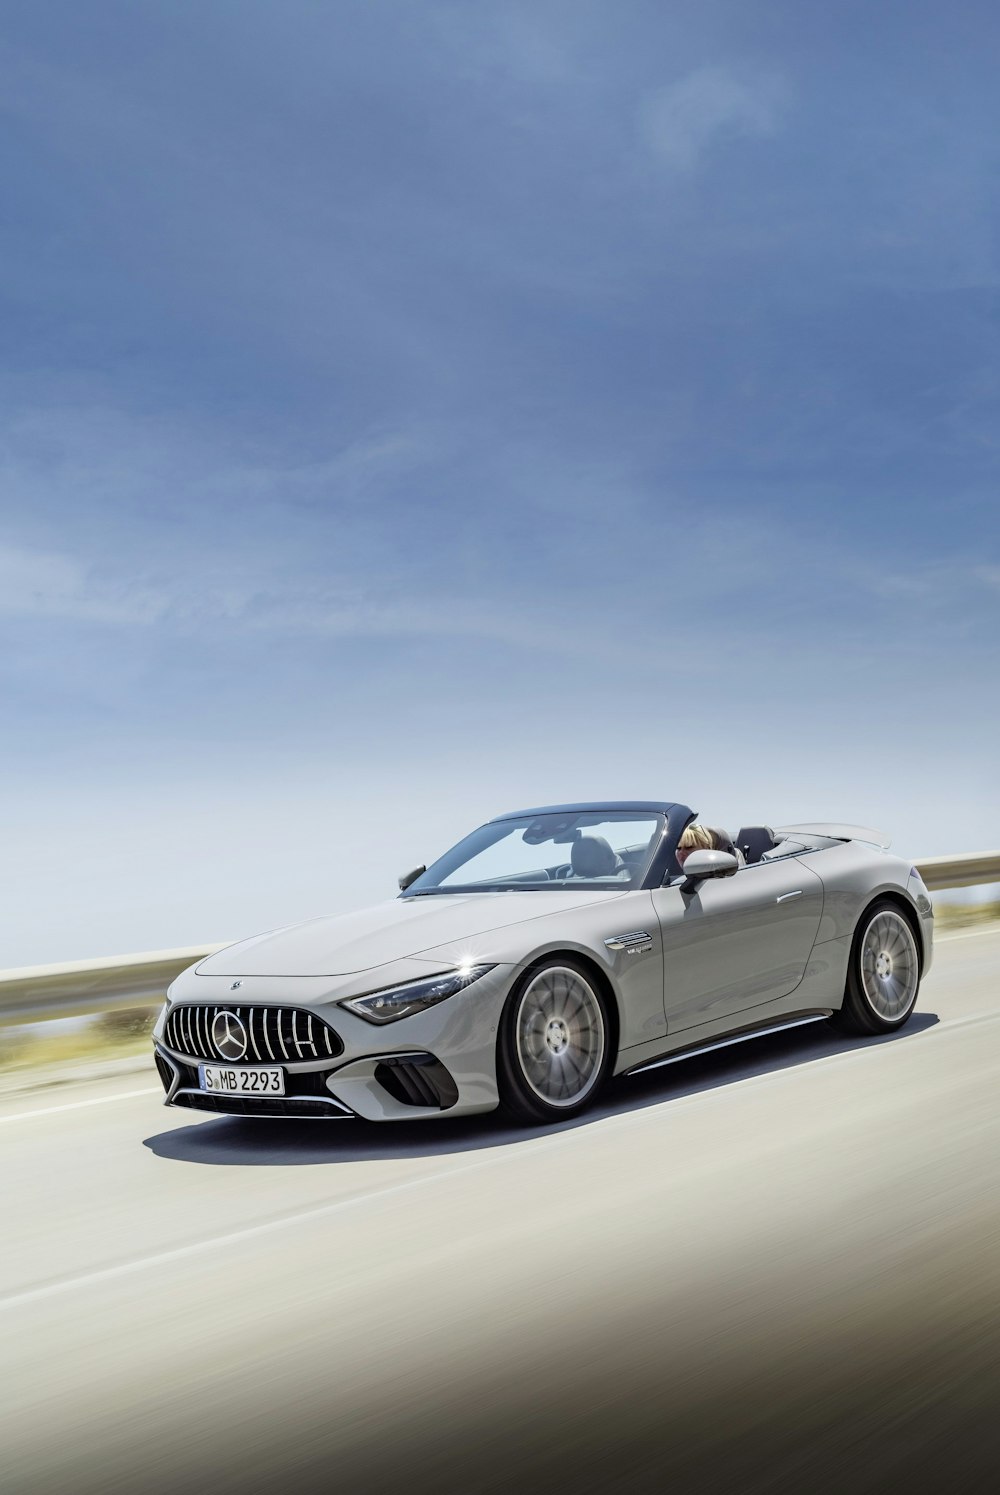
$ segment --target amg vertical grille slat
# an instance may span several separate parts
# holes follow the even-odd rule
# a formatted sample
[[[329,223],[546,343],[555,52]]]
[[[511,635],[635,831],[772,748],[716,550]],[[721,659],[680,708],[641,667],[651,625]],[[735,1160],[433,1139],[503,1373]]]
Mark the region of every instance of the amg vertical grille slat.
[[[341,1054],[344,1048],[337,1034],[321,1019],[305,1009],[275,1006],[211,1006],[189,1003],[173,1006],[167,1016],[164,1037],[167,1047],[179,1055],[217,1063],[225,1061],[212,1039],[213,1023],[221,1012],[230,1012],[242,1023],[247,1037],[247,1053],[238,1063],[258,1063],[305,1062]]]

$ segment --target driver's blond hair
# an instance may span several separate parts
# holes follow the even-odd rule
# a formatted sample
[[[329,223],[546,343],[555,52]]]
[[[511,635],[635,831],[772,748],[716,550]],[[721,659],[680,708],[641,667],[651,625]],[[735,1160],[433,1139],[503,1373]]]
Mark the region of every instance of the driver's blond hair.
[[[699,823],[692,823],[687,826],[680,838],[677,850],[699,849],[708,850],[716,849],[715,837],[709,828]]]

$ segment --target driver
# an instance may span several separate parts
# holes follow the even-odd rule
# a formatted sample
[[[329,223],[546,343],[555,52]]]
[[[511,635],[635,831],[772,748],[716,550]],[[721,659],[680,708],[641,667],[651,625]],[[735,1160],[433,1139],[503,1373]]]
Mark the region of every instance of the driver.
[[[686,827],[679,840],[676,852],[676,860],[682,868],[688,856],[694,850],[708,850],[717,849],[715,845],[714,834],[709,827],[693,822]]]

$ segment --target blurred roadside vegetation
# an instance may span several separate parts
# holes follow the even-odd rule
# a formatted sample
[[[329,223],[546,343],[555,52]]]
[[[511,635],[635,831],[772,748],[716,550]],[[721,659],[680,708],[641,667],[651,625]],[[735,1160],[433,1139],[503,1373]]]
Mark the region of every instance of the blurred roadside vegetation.
[[[935,922],[938,932],[968,927],[976,927],[1000,919],[1000,900],[990,902],[970,903],[939,902],[935,904]]]
[[[160,1004],[154,1007],[117,1010],[70,1022],[50,1021],[15,1027],[0,1027],[0,1072],[5,1074],[38,1066],[89,1060],[97,1062],[140,1054],[151,1054],[150,1035]]]

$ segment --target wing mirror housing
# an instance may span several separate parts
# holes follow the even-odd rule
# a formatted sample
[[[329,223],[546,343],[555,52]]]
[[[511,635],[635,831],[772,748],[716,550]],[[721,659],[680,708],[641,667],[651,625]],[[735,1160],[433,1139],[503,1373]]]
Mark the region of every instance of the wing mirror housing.
[[[729,876],[736,872],[739,866],[737,858],[732,854],[716,850],[698,850],[691,851],[684,862],[682,869],[685,880],[681,887],[681,892],[690,893],[695,891],[701,881],[707,878]]]
[[[406,890],[414,881],[426,871],[426,865],[421,865],[405,873],[398,878],[398,885],[401,892]]]

